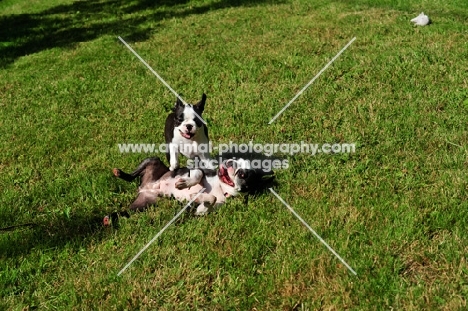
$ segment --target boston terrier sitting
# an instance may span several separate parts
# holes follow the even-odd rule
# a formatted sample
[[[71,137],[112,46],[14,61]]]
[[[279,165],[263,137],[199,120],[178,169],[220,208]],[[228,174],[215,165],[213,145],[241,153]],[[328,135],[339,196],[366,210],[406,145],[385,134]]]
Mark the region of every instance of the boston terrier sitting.
[[[201,161],[208,168],[213,168],[210,162],[208,130],[201,117],[204,110],[206,96],[204,93],[200,102],[195,105],[185,105],[178,97],[172,112],[168,116],[165,125],[165,139],[169,150],[166,155],[170,166],[170,171],[176,170],[179,166],[179,154],[181,153],[188,158],[192,159],[198,156]]]
[[[136,200],[130,206],[130,211],[143,211],[150,205],[155,203],[161,197],[173,197],[180,201],[189,201],[195,197],[196,209],[194,215],[204,215],[225,202],[227,197],[236,196],[242,193],[253,193],[263,189],[274,180],[274,172],[250,168],[249,162],[242,159],[229,159],[220,164],[218,170],[208,169],[197,169],[179,168],[172,172],[157,158],[147,158],[131,173],[126,173],[118,168],[113,169],[113,175],[127,181],[133,181],[136,177],[141,177],[141,182]],[[111,219],[107,215],[103,223],[108,225]],[[206,189],[197,196],[198,191],[204,188]]]

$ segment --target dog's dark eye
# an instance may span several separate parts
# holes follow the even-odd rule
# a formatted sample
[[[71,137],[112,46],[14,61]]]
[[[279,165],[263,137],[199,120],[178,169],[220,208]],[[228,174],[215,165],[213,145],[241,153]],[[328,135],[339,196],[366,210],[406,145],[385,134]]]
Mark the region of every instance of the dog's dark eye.
[[[237,174],[239,178],[244,179],[245,179],[249,176],[248,175],[247,171],[243,170],[244,169],[239,169],[236,174]]]
[[[203,123],[202,122],[200,119],[201,118],[196,117],[194,121],[195,121],[197,127],[201,127]]]

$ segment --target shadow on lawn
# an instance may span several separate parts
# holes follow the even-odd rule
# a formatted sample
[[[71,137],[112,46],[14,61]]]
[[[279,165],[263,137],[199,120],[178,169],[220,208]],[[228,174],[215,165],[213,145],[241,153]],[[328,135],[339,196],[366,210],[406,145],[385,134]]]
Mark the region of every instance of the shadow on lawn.
[[[31,250],[36,249],[46,250],[67,245],[77,248],[81,248],[88,239],[95,241],[100,239],[105,236],[106,230],[110,230],[102,226],[102,215],[96,215],[82,214],[69,217],[64,215],[53,217],[55,219],[38,221],[28,226],[18,226],[13,228],[9,231],[0,231],[0,258],[9,258],[28,254]]]
[[[130,40],[146,40],[160,21],[168,18],[183,17],[193,14],[202,14],[208,11],[229,7],[254,5],[267,2],[272,3],[281,2],[276,0],[224,0],[199,6],[188,5],[189,0],[162,0],[158,1],[142,0],[136,1],[114,0],[90,0],[86,1],[77,1],[70,4],[57,6],[39,13],[10,15],[0,17],[0,67],[6,67],[19,57],[56,47],[70,47],[79,42],[89,41],[105,35],[123,36]]]

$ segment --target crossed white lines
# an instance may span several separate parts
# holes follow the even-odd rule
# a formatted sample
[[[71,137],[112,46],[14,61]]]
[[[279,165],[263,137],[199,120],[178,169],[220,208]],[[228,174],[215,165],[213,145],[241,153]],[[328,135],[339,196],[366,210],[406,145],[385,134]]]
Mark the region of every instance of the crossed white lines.
[[[327,249],[341,261],[349,271],[355,275],[358,275],[335,250],[329,246],[329,244],[324,240],[289,206],[272,188],[269,188],[270,192],[290,210],[294,216],[298,218],[301,223],[323,244],[327,247]],[[296,100],[319,76],[343,53],[354,41],[357,37],[354,37],[325,65],[315,77],[311,80],[292,98],[290,102],[283,107],[269,122],[268,124],[272,123]],[[205,188],[202,188],[197,194],[180,212],[159,231],[157,235],[138,252],[117,275],[119,276],[143,253],[166,229],[183,213]],[[185,105],[186,103],[177,92],[174,91],[151,66],[138,55],[119,35],[118,39],[142,62],[177,98],[179,98]],[[205,124],[207,123],[197,114],[195,115]]]
[[[296,216],[299,220],[305,227],[311,231],[314,236],[332,252],[354,275],[357,275],[357,273],[343,260],[341,256],[338,255],[334,249],[330,247],[328,243],[323,240],[303,219],[279,196],[272,188],[268,188],[286,207],[292,212],[294,216]]]
[[[184,208],[179,211],[179,213],[174,216],[172,220],[167,223],[153,238],[150,242],[149,242],[129,261],[125,267],[121,269],[119,273],[116,275],[120,276],[137,258],[155,241],[172,223],[189,207],[192,202],[196,200],[196,198],[207,188],[202,188],[187,204]]]
[[[124,39],[119,36],[118,39],[136,56],[153,74],[171,91],[177,98],[181,100],[184,105],[188,105],[187,104],[179,94],[161,77],[149,64],[134,51],[132,47],[131,47],[126,43]],[[193,112],[206,126],[207,124],[200,115],[198,115],[194,110]]]
[[[349,41],[348,44],[344,47],[326,64],[324,68],[321,69],[319,73],[304,86],[288,103],[270,120],[268,124],[270,124],[274,122],[293,102],[313,83],[337,58],[353,43],[356,38],[355,36],[354,38]]]

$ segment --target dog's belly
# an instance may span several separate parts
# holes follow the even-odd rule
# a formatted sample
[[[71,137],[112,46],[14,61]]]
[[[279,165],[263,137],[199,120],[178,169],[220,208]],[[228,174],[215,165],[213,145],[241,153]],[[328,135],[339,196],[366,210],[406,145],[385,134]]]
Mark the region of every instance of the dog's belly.
[[[151,194],[155,196],[173,197],[180,201],[190,201],[193,195],[198,193],[201,189],[205,188],[204,193],[210,194],[216,197],[216,204],[221,204],[225,203],[225,194],[221,186],[217,177],[212,177],[204,178],[201,183],[193,186],[189,188],[181,189],[177,189],[175,185],[178,180],[184,176],[177,176],[174,178],[164,178],[154,182],[146,184],[145,186],[140,188],[139,192],[144,192],[150,195]]]
[[[159,181],[147,184],[146,186],[140,189],[140,192],[146,192],[153,193],[157,196],[173,197],[178,200],[183,201],[188,201],[191,199],[191,195],[200,191],[203,187],[198,184],[192,187],[180,190],[176,188],[175,184],[178,179],[169,178],[171,179],[159,180]]]
[[[206,188],[205,193],[209,193],[217,198],[216,203],[217,204],[221,204],[225,203],[226,198],[226,194],[221,186],[219,178],[216,176],[212,177],[206,177],[203,181],[203,187],[205,187]]]

